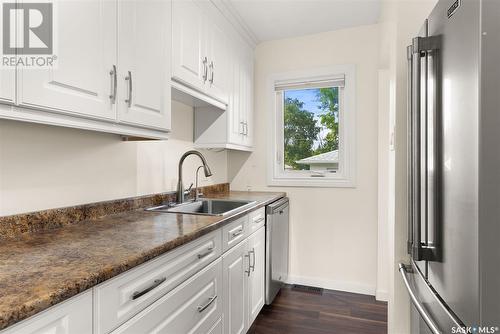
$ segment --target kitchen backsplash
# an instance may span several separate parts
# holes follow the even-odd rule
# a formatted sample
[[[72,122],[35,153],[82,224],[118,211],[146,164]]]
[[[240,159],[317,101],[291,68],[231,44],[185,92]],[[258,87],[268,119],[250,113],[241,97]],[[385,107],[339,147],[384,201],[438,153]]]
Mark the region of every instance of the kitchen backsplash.
[[[40,211],[0,217],[0,239],[7,239],[16,238],[23,235],[56,228],[71,224],[94,220],[112,214],[140,209],[158,205],[168,202],[175,201],[176,196],[175,192],[168,192],[155,194],[94,203],[62,208],[51,209]],[[199,188],[205,196],[227,193],[229,192],[229,183],[223,183]],[[194,188],[191,192],[191,196],[194,196]]]

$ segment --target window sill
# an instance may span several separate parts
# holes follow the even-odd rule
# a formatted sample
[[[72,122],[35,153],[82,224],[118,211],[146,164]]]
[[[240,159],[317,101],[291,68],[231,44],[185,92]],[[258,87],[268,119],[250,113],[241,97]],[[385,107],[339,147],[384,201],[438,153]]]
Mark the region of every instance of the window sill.
[[[356,186],[355,182],[351,179],[341,178],[323,178],[306,177],[302,178],[273,178],[270,180],[268,180],[268,186],[273,187],[273,186],[280,187],[298,187],[321,188],[355,188]]]

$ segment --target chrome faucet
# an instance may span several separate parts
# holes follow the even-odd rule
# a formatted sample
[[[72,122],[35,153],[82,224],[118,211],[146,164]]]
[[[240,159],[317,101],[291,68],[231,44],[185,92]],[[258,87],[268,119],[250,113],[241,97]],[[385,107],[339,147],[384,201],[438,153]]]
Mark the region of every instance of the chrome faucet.
[[[195,150],[190,150],[183,154],[179,161],[178,172],[177,198],[177,203],[183,203],[185,200],[185,195],[182,178],[182,171],[183,163],[186,157],[190,155],[197,155],[201,160],[203,165],[204,171],[205,176],[207,177],[212,176],[212,173],[210,169],[204,156],[199,152]]]

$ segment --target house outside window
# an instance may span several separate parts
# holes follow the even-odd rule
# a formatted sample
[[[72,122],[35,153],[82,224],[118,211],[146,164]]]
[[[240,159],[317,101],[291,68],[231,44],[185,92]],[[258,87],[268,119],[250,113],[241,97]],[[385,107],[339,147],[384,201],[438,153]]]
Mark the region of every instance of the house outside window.
[[[349,187],[355,187],[355,130],[354,126],[355,114],[354,92],[355,88],[355,69],[353,65],[345,65],[304,71],[278,74],[270,77],[268,89],[271,93],[272,108],[270,126],[271,138],[268,161],[268,184],[274,186]]]

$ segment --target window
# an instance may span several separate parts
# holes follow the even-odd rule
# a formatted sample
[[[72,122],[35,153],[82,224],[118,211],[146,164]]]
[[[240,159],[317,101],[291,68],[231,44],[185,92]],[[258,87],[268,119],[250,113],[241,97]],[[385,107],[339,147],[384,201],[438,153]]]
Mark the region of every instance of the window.
[[[272,109],[271,131],[274,141],[270,143],[268,181],[269,185],[286,186],[349,187],[354,187],[355,156],[354,147],[355,134],[354,129],[354,66],[338,66],[340,67],[275,75],[271,78],[269,88],[271,93]]]

